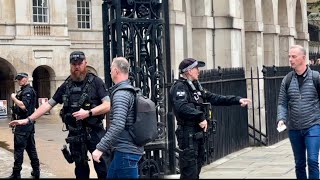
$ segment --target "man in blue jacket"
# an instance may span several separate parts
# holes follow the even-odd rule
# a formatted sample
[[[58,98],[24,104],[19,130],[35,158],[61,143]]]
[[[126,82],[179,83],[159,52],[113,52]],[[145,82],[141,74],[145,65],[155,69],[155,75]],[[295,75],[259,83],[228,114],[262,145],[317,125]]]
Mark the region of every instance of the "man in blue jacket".
[[[281,84],[278,102],[278,115],[277,113],[278,128],[284,127],[286,123],[288,127],[288,133],[294,155],[296,174],[297,179],[307,179],[306,168],[306,156],[307,154],[309,178],[312,179],[319,179],[319,167],[318,163],[320,140],[320,104],[317,89],[320,87],[315,87],[313,80],[312,70],[308,67],[306,57],[306,51],[301,45],[294,45],[290,47],[289,54],[289,62],[294,71],[290,82],[288,88],[286,88],[286,80],[289,76],[285,76]]]

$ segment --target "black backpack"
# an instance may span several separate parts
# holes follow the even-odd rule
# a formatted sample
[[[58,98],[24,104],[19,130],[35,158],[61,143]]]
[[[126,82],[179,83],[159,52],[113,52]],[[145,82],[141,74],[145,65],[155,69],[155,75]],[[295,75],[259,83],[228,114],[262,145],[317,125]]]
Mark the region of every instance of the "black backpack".
[[[319,75],[320,75],[318,71],[316,71],[312,70],[312,75],[313,83],[316,89],[318,94],[318,98],[320,99],[320,95],[319,80]],[[294,71],[292,71],[288,73],[285,81],[285,88],[286,92],[287,92],[293,76]]]
[[[135,106],[134,104],[135,112],[135,119],[134,123],[130,125],[126,122],[126,129],[132,137],[135,142],[135,144],[139,146],[143,146],[150,142],[155,140],[158,136],[157,120],[157,116],[155,104],[153,101],[143,95],[140,88],[136,88],[130,85],[128,85],[123,87],[119,87],[114,90],[111,95],[111,99],[116,91],[121,90],[129,90],[133,92],[134,92],[135,98]]]

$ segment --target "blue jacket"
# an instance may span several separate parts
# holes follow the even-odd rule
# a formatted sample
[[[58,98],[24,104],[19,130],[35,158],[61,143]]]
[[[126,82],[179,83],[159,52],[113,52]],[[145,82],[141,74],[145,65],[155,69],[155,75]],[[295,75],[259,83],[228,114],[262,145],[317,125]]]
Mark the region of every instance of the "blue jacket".
[[[281,84],[278,101],[277,114],[277,122],[283,120],[286,124],[289,129],[299,130],[308,128],[312,126],[320,123],[320,107],[319,98],[315,87],[313,83],[312,75],[312,71],[308,66],[308,68],[304,75],[305,77],[300,89],[296,73],[294,73],[287,92],[286,93],[285,84],[287,76],[284,77]]]

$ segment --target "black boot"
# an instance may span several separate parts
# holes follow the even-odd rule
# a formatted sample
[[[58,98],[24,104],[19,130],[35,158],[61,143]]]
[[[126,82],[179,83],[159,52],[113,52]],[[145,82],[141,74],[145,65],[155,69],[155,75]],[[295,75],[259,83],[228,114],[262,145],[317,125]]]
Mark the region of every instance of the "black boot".
[[[31,173],[31,177],[32,175],[34,179],[39,179],[40,177],[40,170],[33,170]]]
[[[6,178],[11,179],[21,179],[21,176],[20,171],[13,171],[11,175],[8,177]]]

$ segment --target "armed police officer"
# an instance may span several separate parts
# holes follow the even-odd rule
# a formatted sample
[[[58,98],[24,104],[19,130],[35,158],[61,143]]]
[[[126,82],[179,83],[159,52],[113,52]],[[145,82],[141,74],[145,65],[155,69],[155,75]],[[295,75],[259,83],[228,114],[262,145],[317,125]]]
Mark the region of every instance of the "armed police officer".
[[[57,90],[52,98],[48,102],[43,104],[32,114],[24,120],[10,122],[9,125],[21,125],[28,124],[33,122],[45,113],[53,108],[57,104],[64,104],[60,115],[69,132],[66,141],[69,145],[70,153],[65,145],[62,150],[65,157],[68,162],[71,163],[75,162],[75,175],[77,179],[89,179],[90,171],[88,162],[87,151],[91,153],[95,150],[97,145],[106,132],[102,122],[104,116],[110,109],[110,98],[106,87],[102,79],[91,73],[88,73],[86,68],[87,62],[85,55],[82,51],[75,51],[70,54],[70,70],[71,74]],[[94,161],[94,167],[97,174],[98,178],[105,178],[107,174],[107,163],[110,157],[107,157],[107,153],[104,153],[100,160],[100,164]]]
[[[36,178],[39,178],[40,172],[39,166],[40,166],[36,148],[35,140],[34,136],[35,130],[34,123],[31,123],[25,126],[16,127],[13,129],[14,137],[14,164],[12,173],[10,177],[16,179],[21,178],[20,172],[22,169],[24,151],[25,149],[30,159],[33,170],[30,174]],[[12,92],[11,97],[14,104],[12,110],[13,116],[16,119],[21,119],[26,118],[34,112],[36,103],[36,94],[33,88],[28,81],[28,73],[18,73],[15,78],[21,88],[20,89],[17,94]]]
[[[204,139],[202,134],[207,131],[208,124],[203,104],[207,102],[213,105],[219,106],[232,105],[238,105],[245,106],[252,101],[251,100],[237,96],[224,96],[212,93],[204,90],[198,80],[199,72],[198,67],[204,67],[205,63],[201,61],[198,61],[192,58],[187,58],[182,61],[179,66],[179,72],[181,76],[173,85],[170,90],[170,99],[173,106],[173,111],[176,117],[177,123],[176,135],[180,151],[179,154],[179,164],[181,176],[179,177],[182,179],[188,178],[195,179],[199,179],[199,175],[202,167],[205,154]]]

